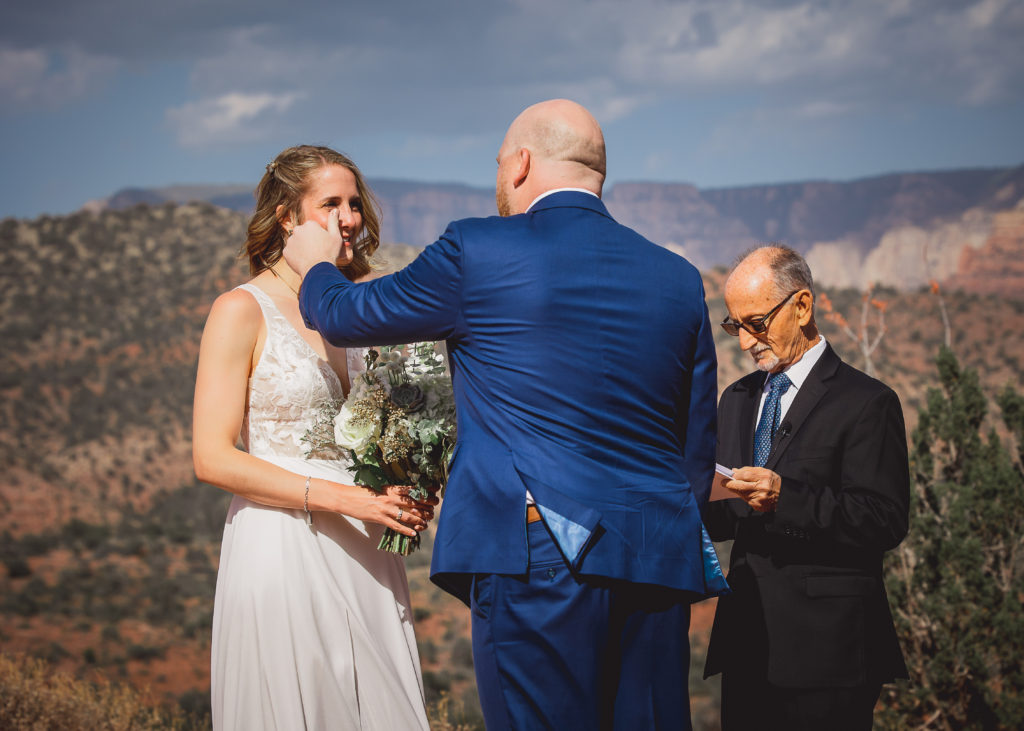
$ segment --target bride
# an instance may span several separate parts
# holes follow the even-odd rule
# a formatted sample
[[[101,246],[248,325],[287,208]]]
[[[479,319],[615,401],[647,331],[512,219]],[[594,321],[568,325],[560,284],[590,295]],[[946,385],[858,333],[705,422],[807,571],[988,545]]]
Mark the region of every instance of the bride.
[[[327,407],[337,406],[349,389],[350,367],[362,359],[330,345],[302,323],[296,298],[300,279],[280,256],[287,234],[306,219],[324,225],[335,210],[347,242],[338,267],[352,280],[370,273],[368,258],[378,246],[379,214],[360,172],[348,158],[325,147],[300,146],[285,150],[270,164],[257,189],[257,208],[249,224],[245,248],[253,279],[215,300],[202,336],[194,404],[193,453],[197,478],[234,493],[224,531],[213,618],[211,686],[214,729],[427,729],[421,676],[403,559],[375,548],[385,526],[413,537],[433,516],[433,504],[413,501],[402,487],[390,486],[381,495],[353,484],[353,478],[337,460],[310,452],[304,437]]]

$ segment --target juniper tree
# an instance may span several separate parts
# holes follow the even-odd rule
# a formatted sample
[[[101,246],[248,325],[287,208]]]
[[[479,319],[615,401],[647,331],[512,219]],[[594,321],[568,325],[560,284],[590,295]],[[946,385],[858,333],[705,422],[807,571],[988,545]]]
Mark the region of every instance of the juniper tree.
[[[904,543],[887,558],[887,586],[911,680],[883,693],[883,709],[878,715],[879,725],[889,728],[966,729],[1024,728],[1024,478],[1021,467],[1021,449],[1024,444],[1024,398],[1008,385],[997,399],[1005,429],[1003,439],[988,416],[988,405],[975,371],[962,369],[950,349],[943,347],[936,360],[940,387],[930,389],[911,441],[912,500],[910,533]]]

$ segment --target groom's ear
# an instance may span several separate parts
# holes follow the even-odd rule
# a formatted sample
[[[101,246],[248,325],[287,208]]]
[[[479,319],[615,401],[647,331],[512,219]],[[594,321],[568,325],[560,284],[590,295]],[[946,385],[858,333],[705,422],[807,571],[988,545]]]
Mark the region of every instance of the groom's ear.
[[[525,181],[529,174],[531,166],[531,156],[528,148],[523,147],[518,150],[517,159],[518,166],[513,176],[513,183],[515,187],[521,186]]]

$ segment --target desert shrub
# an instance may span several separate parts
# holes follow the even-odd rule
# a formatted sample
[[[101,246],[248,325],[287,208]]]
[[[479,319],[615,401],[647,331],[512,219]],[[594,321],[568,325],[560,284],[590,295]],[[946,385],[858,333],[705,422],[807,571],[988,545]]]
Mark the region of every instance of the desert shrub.
[[[24,557],[17,556],[9,558],[4,561],[7,571],[8,577],[14,579],[27,577],[31,575],[32,571],[27,561]]]
[[[445,642],[452,642],[457,637],[461,636],[461,628],[456,617],[449,617],[446,623],[446,629],[443,638]]]
[[[63,646],[56,642],[51,641],[47,647],[41,652],[41,657],[50,663],[55,663],[70,656],[70,654]]]
[[[453,666],[473,669],[473,664],[472,644],[470,639],[464,636],[456,639],[452,647],[451,654],[451,662]]]
[[[440,698],[442,693],[451,690],[451,679],[449,674],[445,670],[437,671],[433,671],[427,670],[423,672],[423,682],[426,699],[428,703],[437,702]]]
[[[436,645],[432,640],[428,639],[418,643],[419,654],[422,662],[432,664],[437,662],[438,656],[438,650]]]
[[[190,690],[179,696],[178,705],[187,716],[194,720],[198,728],[209,728],[211,724],[211,720],[212,712],[209,692],[203,692],[196,690]]]
[[[162,658],[165,653],[165,648],[150,645],[133,643],[128,646],[126,651],[129,659],[142,661],[157,658]]]
[[[73,543],[79,543],[90,550],[95,549],[107,541],[110,536],[110,529],[106,526],[87,523],[78,519],[74,518],[65,525],[62,530],[66,541]]]

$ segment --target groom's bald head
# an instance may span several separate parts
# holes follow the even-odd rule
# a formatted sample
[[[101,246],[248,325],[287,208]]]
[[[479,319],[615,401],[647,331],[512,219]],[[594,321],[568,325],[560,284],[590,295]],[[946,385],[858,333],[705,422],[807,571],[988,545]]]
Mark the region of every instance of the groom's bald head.
[[[548,190],[565,187],[582,188],[600,195],[606,171],[606,163],[604,139],[599,124],[583,106],[569,100],[555,99],[530,106],[515,119],[509,128],[498,155],[498,172],[496,190],[499,213],[505,215],[523,212],[533,199]]]
[[[514,145],[530,147],[534,155],[552,163],[564,163],[568,168],[579,167],[577,173],[583,175],[598,175],[603,180],[606,173],[605,146],[602,132],[596,120],[583,106],[569,100],[558,99],[542,102],[528,107],[513,122],[506,136],[506,141],[512,140]]]

